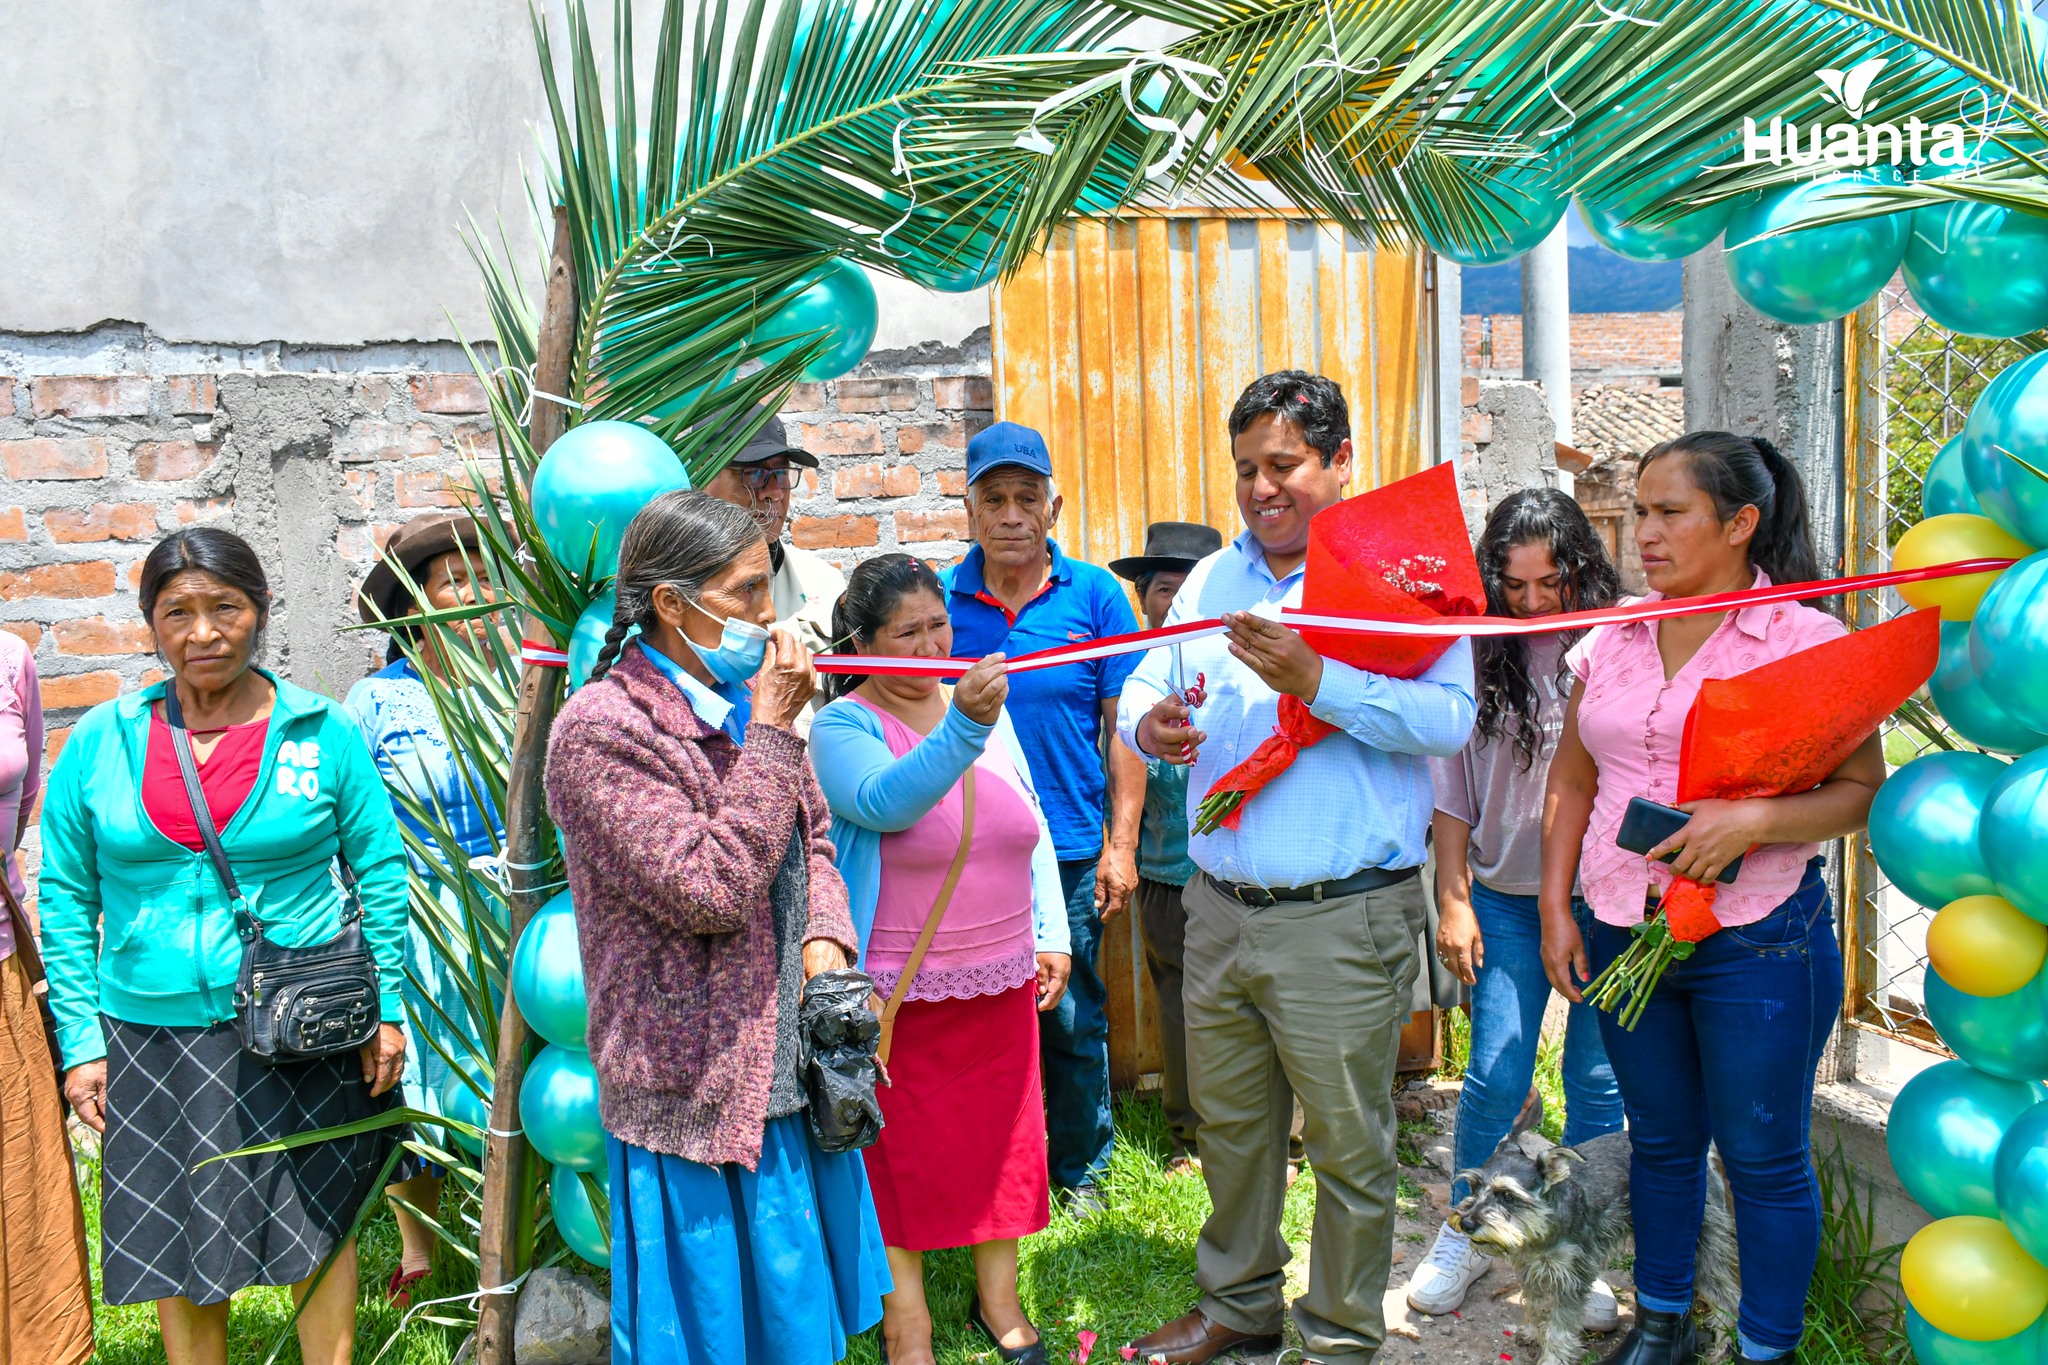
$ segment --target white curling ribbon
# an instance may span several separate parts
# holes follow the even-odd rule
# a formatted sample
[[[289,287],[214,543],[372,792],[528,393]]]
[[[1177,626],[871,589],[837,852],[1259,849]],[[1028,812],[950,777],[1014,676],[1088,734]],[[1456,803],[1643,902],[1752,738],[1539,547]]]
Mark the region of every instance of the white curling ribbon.
[[[1202,102],[1214,102],[1225,93],[1225,74],[1212,66],[1158,51],[1137,54],[1123,68],[1092,77],[1041,101],[1033,111],[1029,126],[1013,139],[1016,147],[1049,157],[1056,151],[1055,144],[1038,129],[1038,122],[1067,106],[1090,98],[1114,86],[1119,86],[1128,115],[1148,131],[1169,135],[1173,141],[1165,156],[1145,167],[1144,176],[1154,180],[1169,174],[1185,158],[1190,136],[1181,123],[1167,117],[1148,113],[1139,106],[1132,85],[1138,76],[1157,70],[1178,81]]]

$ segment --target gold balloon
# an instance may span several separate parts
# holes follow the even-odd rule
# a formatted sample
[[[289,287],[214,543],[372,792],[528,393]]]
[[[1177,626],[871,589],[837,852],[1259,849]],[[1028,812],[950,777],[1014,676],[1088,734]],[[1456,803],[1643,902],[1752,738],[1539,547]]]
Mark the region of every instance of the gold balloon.
[[[1229,169],[1246,180],[1264,183],[1268,178],[1249,157],[1234,149],[1225,153],[1224,162]]]
[[[1929,960],[1944,982],[1972,996],[2000,996],[2016,991],[2033,979],[2048,958],[2048,926],[2028,917],[2002,897],[1978,894],[1953,901],[1934,917],[1926,933]]]
[[[1941,1219],[1921,1229],[1907,1244],[1900,1261],[1900,1279],[1911,1305],[1932,1325],[1945,1333],[1971,1341],[1992,1341],[2010,1337],[2031,1325],[2048,1306],[2048,1269],[2028,1255],[1999,1219],[1965,1215]]]
[[[1893,550],[1893,569],[1914,569],[1958,561],[1989,558],[2018,559],[2033,553],[2030,547],[2008,533],[1989,518],[1961,512],[1928,517],[1907,530]],[[1897,589],[1901,599],[1914,608],[1939,607],[1943,621],[1966,621],[1972,618],[1982,597],[1999,574],[1995,571],[1905,584]]]

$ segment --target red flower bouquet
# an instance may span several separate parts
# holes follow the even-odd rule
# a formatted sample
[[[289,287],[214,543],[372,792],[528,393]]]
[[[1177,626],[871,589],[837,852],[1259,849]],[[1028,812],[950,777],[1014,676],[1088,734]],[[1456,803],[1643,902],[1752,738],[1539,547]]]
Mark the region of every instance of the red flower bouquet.
[[[1939,654],[1939,612],[1927,608],[1810,648],[1731,678],[1705,680],[1684,725],[1676,803],[1711,799],[1738,800],[1801,793],[1823,783],[1933,673]],[[1598,1008],[1619,1010],[1619,1023],[1633,1029],[1653,988],[1671,962],[1689,958],[1696,944],[1722,928],[1713,911],[1715,888],[1678,875],[1670,884],[1654,917],[1636,929],[1636,941],[1588,986],[1584,996]]]
[[[1453,466],[1446,463],[1325,509],[1312,520],[1300,606],[1309,611],[1360,613],[1412,619],[1479,614],[1484,593],[1459,500]],[[1316,718],[1298,697],[1282,695],[1274,734],[1211,786],[1199,806],[1193,828],[1197,834],[1238,826],[1242,804],[1291,766],[1300,751],[1335,732],[1336,727]],[[1433,664],[1456,641],[1303,629],[1301,634],[1321,656],[1387,676],[1412,679]]]

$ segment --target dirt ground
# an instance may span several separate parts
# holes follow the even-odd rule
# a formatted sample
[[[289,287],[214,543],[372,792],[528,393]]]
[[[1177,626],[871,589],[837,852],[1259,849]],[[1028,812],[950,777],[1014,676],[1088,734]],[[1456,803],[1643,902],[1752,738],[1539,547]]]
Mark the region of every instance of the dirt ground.
[[[1405,1301],[1404,1287],[1412,1266],[1425,1256],[1446,1214],[1453,1163],[1451,1137],[1457,1093],[1456,1083],[1417,1081],[1401,1097],[1405,1115],[1419,1115],[1437,1128],[1436,1136],[1421,1139],[1422,1164],[1401,1166],[1403,1176],[1423,1193],[1421,1202],[1404,1199],[1397,1225],[1394,1259],[1384,1301],[1387,1330],[1386,1345],[1378,1360],[1391,1365],[1535,1365],[1538,1345],[1518,1343],[1514,1333],[1523,1320],[1520,1288],[1509,1265],[1501,1259],[1477,1282],[1460,1312],[1433,1318],[1412,1312]],[[1588,1337],[1588,1350],[1606,1353],[1632,1322],[1632,1282],[1627,1272],[1616,1270],[1606,1276],[1621,1302],[1621,1324],[1616,1335]],[[1306,1242],[1294,1245],[1287,1292],[1290,1301],[1306,1289],[1310,1253]],[[1287,1348],[1276,1354],[1242,1357],[1253,1365],[1300,1365],[1300,1343],[1291,1322],[1287,1328]]]

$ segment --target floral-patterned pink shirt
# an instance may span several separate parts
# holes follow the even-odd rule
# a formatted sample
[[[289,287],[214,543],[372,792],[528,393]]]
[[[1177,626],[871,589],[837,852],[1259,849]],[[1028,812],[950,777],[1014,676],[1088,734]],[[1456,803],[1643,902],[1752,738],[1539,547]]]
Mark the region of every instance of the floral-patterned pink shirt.
[[[1675,804],[1684,722],[1704,680],[1728,678],[1847,633],[1838,620],[1803,604],[1753,606],[1728,615],[1689,661],[1666,681],[1654,621],[1597,628],[1566,656],[1579,682],[1578,731],[1598,768],[1598,785],[1580,862],[1581,891],[1599,921],[1624,926],[1642,922],[1650,886],[1668,887],[1673,875],[1668,866],[1616,846],[1615,837],[1629,799],[1638,795],[1666,804]],[[1713,911],[1724,927],[1750,923],[1765,917],[1800,886],[1806,863],[1820,851],[1819,843],[1764,845],[1750,852],[1733,884],[1719,885]],[[1770,578],[1759,569],[1754,586],[1769,586]]]
[[[41,786],[44,734],[38,675],[27,643],[9,632],[0,632],[0,850],[4,850],[4,872],[18,900],[27,897],[15,852],[16,836],[23,812],[31,808]],[[4,907],[0,907],[0,959],[13,953],[16,941]]]

